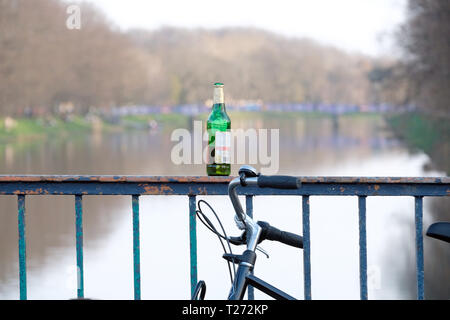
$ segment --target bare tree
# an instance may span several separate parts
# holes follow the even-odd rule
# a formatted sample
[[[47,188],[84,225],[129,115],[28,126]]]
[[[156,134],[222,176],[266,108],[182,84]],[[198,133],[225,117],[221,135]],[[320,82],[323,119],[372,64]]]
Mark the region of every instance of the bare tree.
[[[446,0],[409,0],[409,13],[407,22],[402,28],[400,35],[400,40],[405,50],[407,60],[405,66],[406,73],[411,87],[409,94],[421,107],[443,112],[449,112],[450,106],[450,1]]]

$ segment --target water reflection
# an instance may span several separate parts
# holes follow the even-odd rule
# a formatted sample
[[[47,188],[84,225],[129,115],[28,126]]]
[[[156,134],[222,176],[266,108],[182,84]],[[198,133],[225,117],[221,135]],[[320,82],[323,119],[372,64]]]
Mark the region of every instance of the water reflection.
[[[233,128],[280,128],[280,174],[306,175],[425,176],[422,167],[429,160],[422,154],[411,155],[386,129],[381,118],[374,116],[349,116],[337,118],[318,118],[304,117],[284,118],[258,116],[251,119],[233,120]],[[3,174],[71,174],[204,175],[204,166],[189,165],[175,166],[171,161],[170,127],[163,130],[84,135],[63,139],[52,138],[40,143],[8,145],[0,150],[0,167]],[[72,298],[75,294],[75,225],[73,197],[27,197],[27,261],[29,298]],[[143,298],[152,299],[178,298],[186,300],[189,296],[189,252],[187,204],[187,197],[142,197],[141,221],[142,277]],[[130,299],[133,295],[132,281],[131,200],[127,197],[86,197],[84,202],[85,250],[85,280],[86,296],[98,298]],[[355,197],[313,197],[311,202],[312,268],[313,298],[332,298],[359,299],[359,291],[357,201]],[[409,198],[368,198],[368,262],[375,277],[369,279],[370,298],[409,298],[415,287],[404,287],[406,282],[414,284],[414,232],[409,229],[413,220],[413,200]],[[0,299],[14,299],[18,297],[17,203],[15,197],[0,197]],[[301,252],[271,242],[263,246],[271,255],[270,259],[259,258],[256,272],[263,278],[299,298],[303,296]],[[200,226],[198,232],[199,278],[207,280],[209,298],[224,299],[229,287],[226,266],[221,258],[221,248],[215,238]],[[264,197],[255,200],[255,214],[258,219],[270,221],[274,225],[292,232],[301,232],[300,199],[294,198]],[[229,233],[238,233],[233,223],[231,206],[226,197],[207,197],[220,214]],[[413,275],[403,282],[401,275]]]

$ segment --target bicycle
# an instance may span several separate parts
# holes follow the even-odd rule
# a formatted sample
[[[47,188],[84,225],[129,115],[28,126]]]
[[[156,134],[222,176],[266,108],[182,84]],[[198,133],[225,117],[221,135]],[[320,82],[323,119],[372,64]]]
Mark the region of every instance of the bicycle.
[[[273,298],[281,300],[295,300],[295,298],[253,275],[252,272],[255,266],[257,256],[256,250],[266,253],[257,245],[266,240],[277,241],[290,246],[303,249],[303,239],[301,236],[272,227],[269,223],[260,221],[256,222],[243,211],[236,189],[239,186],[245,187],[250,186],[257,186],[261,188],[286,189],[299,189],[300,183],[296,177],[284,176],[264,176],[260,174],[251,166],[242,166],[239,171],[239,176],[230,182],[228,188],[228,193],[236,214],[234,217],[237,227],[244,232],[238,237],[228,237],[217,215],[211,206],[205,200],[199,200],[198,205],[197,216],[202,223],[211,231],[218,236],[225,253],[223,257],[228,263],[231,281],[232,285],[228,296],[228,300],[243,300],[248,287],[251,286],[265,293]],[[201,204],[206,204],[214,214],[221,227],[223,234],[219,233],[213,224],[202,211]],[[199,280],[191,300],[204,300],[206,292],[206,283]],[[246,245],[247,249],[240,255],[232,254],[231,245]],[[226,248],[222,241],[226,241],[230,252],[227,252]],[[232,264],[234,273],[232,272],[230,264]],[[234,265],[238,265],[237,272]]]
[[[438,222],[433,224],[428,228],[427,233],[428,237],[436,239],[450,243],[450,222]]]

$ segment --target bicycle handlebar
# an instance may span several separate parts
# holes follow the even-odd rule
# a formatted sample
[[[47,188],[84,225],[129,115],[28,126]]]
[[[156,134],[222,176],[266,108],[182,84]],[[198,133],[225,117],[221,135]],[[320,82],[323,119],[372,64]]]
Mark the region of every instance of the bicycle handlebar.
[[[260,175],[258,178],[258,185],[260,188],[264,188],[287,189],[298,189],[300,186],[300,182],[298,178],[290,176],[268,176]]]
[[[238,228],[248,230],[247,249],[251,251],[255,250],[259,241],[266,239],[274,241],[278,241],[287,245],[299,248],[303,248],[303,237],[289,232],[281,231],[267,224],[260,225],[247,216],[242,207],[235,189],[239,186],[257,186],[261,188],[288,189],[297,189],[301,186],[298,178],[290,176],[268,176],[258,175],[255,169],[249,168],[245,168],[240,170],[240,176],[234,179],[229,183],[228,190],[229,196],[236,213],[236,221]],[[260,237],[262,232],[264,232],[264,236]]]
[[[277,241],[290,246],[298,248],[303,248],[303,238],[296,234],[280,230],[276,228],[271,226],[266,222],[259,221],[258,224],[262,229],[260,237],[260,241],[266,240]]]

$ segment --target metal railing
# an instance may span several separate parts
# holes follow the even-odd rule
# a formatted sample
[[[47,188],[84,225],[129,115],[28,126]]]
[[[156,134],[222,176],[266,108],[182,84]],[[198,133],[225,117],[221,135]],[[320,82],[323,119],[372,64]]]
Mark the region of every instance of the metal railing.
[[[0,176],[0,195],[14,195],[18,196],[19,266],[20,299],[27,300],[27,292],[25,207],[26,195],[73,195],[75,199],[76,251],[78,275],[77,298],[84,298],[83,235],[83,197],[94,195],[131,195],[133,234],[134,298],[141,300],[139,206],[140,195],[172,195],[187,196],[189,202],[190,274],[191,294],[197,283],[197,245],[196,222],[196,197],[210,195],[227,195],[228,184],[231,178],[225,177],[156,177],[134,176]],[[304,248],[303,252],[304,274],[304,299],[311,300],[311,289],[310,196],[357,196],[359,211],[359,243],[360,299],[368,300],[367,271],[366,207],[367,197],[378,196],[410,196],[415,198],[415,232],[417,283],[417,299],[424,299],[424,259],[423,236],[423,197],[441,197],[450,196],[450,177],[432,178],[400,178],[300,177],[302,187],[297,190],[260,189],[252,187],[238,189],[239,194],[246,196],[246,213],[252,216],[254,196],[275,195],[302,196],[302,209]],[[253,298],[253,292],[249,291],[249,298]]]

